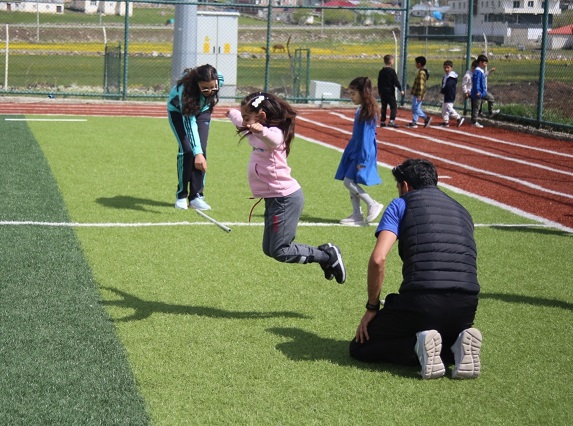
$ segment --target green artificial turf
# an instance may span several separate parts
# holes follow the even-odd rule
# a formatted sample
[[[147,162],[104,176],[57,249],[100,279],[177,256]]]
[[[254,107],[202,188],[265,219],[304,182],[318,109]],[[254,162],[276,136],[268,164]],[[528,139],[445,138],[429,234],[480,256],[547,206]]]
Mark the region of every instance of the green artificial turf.
[[[0,220],[47,220],[101,225],[66,229],[40,228],[35,233],[68,235],[70,243],[52,241],[51,258],[73,260],[89,291],[98,285],[105,314],[92,293],[93,302],[75,306],[69,288],[53,295],[53,301],[72,310],[76,316],[55,316],[62,330],[76,331],[88,315],[110,316],[138,385],[130,391],[134,401],[141,392],[153,425],[252,424],[319,425],[416,424],[567,424],[573,413],[569,384],[573,378],[569,360],[573,293],[570,287],[572,235],[546,228],[499,228],[488,224],[525,224],[533,222],[463,195],[452,194],[468,208],[479,225],[476,231],[482,292],[476,322],[484,336],[481,378],[472,381],[420,380],[415,368],[357,363],[348,356],[348,346],[363,313],[366,294],[366,267],[374,242],[374,227],[342,227],[334,225],[351,211],[348,196],[341,182],[332,179],[341,153],[297,138],[288,161],[305,192],[306,203],[296,240],[315,245],[330,241],[340,245],[349,274],[345,286],[325,280],[319,265],[282,264],[264,256],[261,249],[263,205],[255,207],[251,226],[247,224],[252,201],[245,173],[250,149],[246,141],[240,144],[231,124],[213,120],[209,143],[206,199],[214,209],[208,213],[233,228],[229,234],[208,223],[193,211],[174,210],[176,144],[166,119],[88,117],[86,122],[32,122],[28,124],[43,152],[28,153],[29,161],[43,163],[44,154],[61,194],[49,196],[55,212],[49,220],[35,202],[1,215]],[[10,327],[12,335],[23,342],[8,355],[13,364],[38,346],[28,341],[25,326],[15,319]],[[385,183],[368,191],[386,205],[397,193],[389,170],[379,169]],[[384,294],[397,291],[401,275],[401,264],[394,249],[390,257]],[[2,226],[0,232],[16,235],[10,241],[21,253],[39,249],[37,242],[16,237],[30,228]],[[3,290],[32,316],[35,311],[18,286]],[[10,255],[8,264],[21,278],[28,275],[21,256]],[[85,338],[113,340],[108,321]],[[36,405],[25,399],[17,419],[33,418]],[[11,204],[25,197],[25,186],[8,194]],[[53,388],[62,393],[59,384],[70,380],[70,371],[63,370]],[[46,275],[44,286],[58,288],[59,276]],[[15,381],[14,392],[26,392],[25,381]],[[48,311],[34,321],[56,321]],[[38,386],[48,387],[50,375],[38,378]],[[11,150],[5,150],[8,164],[17,164]],[[58,413],[73,416],[72,407],[64,406]],[[54,202],[63,199],[65,206]]]
[[[144,403],[137,389],[134,377],[112,323],[102,307],[96,284],[71,227],[0,226],[0,390],[0,423],[5,425],[90,424],[146,424],[148,420]],[[40,149],[24,122],[6,122],[1,116],[0,149],[0,191],[3,199],[0,216],[1,221],[69,222],[66,207]]]

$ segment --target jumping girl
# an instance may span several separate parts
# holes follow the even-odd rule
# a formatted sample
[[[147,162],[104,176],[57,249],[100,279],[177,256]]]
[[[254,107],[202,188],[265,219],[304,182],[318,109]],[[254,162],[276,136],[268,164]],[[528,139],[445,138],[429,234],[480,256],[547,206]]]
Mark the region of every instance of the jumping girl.
[[[248,95],[241,101],[240,110],[234,109],[227,111],[227,115],[235,126],[242,139],[246,138],[252,148],[248,169],[248,179],[253,196],[265,199],[264,228],[262,247],[265,254],[281,262],[292,263],[319,263],[327,279],[335,278],[340,285],[346,281],[346,273],[339,248],[329,243],[316,247],[295,243],[296,230],[303,209],[304,197],[300,184],[291,176],[291,170],[287,163],[287,159],[294,136],[296,112],[287,102],[272,94],[259,92]]]

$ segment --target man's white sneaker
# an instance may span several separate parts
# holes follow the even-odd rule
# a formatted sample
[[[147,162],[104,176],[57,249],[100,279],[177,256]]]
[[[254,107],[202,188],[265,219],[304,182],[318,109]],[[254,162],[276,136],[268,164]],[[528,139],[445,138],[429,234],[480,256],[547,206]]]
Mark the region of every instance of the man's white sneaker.
[[[190,201],[190,207],[197,210],[211,210],[211,207],[204,201],[204,197],[202,196],[197,196],[197,197]]]
[[[340,224],[350,226],[360,226],[364,225],[364,219],[362,215],[363,214],[353,214],[348,217],[341,220],[340,219]]]
[[[461,332],[451,348],[454,355],[455,364],[452,373],[452,378],[457,379],[463,379],[476,378],[480,375],[481,371],[480,354],[482,342],[482,336],[480,331],[475,328],[470,328]]]
[[[461,117],[457,119],[457,127],[461,127],[465,120],[463,117]]]
[[[184,198],[180,199],[176,199],[175,206],[175,208],[186,210],[188,209],[188,202],[187,198]]]
[[[368,207],[366,219],[366,223],[369,223],[375,220],[379,215],[383,209],[384,205],[376,202],[372,205]]]
[[[428,330],[416,333],[417,340],[414,348],[422,369],[420,372],[422,379],[432,379],[444,376],[445,372],[445,367],[442,361],[440,354],[442,346],[442,341],[440,333],[436,330]]]
[[[483,128],[484,126],[478,122],[475,123],[471,125],[474,127],[479,128]]]

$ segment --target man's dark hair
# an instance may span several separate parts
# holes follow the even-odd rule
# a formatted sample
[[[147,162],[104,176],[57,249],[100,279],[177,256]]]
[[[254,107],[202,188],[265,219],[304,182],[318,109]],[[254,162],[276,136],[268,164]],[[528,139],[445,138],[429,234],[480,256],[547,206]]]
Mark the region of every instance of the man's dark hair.
[[[430,161],[423,159],[410,159],[412,158],[406,160],[401,164],[392,169],[392,173],[398,183],[406,182],[414,189],[418,189],[429,186],[437,186],[438,178],[437,172],[434,166]]]
[[[420,56],[415,58],[415,62],[420,64],[421,66],[425,66],[426,64],[426,58],[424,56]]]
[[[443,64],[444,67],[447,66],[453,67],[453,62],[450,60],[446,60]]]

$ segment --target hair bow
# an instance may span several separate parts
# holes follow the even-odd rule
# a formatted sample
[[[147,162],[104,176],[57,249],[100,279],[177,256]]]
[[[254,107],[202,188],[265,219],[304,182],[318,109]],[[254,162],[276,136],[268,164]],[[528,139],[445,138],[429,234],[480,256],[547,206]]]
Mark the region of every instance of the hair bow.
[[[254,108],[258,108],[261,102],[266,99],[264,95],[260,95],[254,99],[251,103],[251,104]]]

